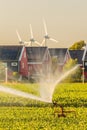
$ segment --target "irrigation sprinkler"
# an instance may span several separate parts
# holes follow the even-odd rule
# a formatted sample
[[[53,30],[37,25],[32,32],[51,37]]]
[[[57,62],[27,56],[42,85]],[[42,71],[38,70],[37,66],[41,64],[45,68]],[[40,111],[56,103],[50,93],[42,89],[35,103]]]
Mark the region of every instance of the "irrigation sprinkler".
[[[54,118],[55,116],[62,117],[66,117],[66,114],[73,113],[75,114],[76,117],[76,113],[75,110],[64,110],[64,107],[61,105],[59,105],[55,102],[53,102],[54,110]],[[60,108],[60,112],[57,108],[58,105]]]

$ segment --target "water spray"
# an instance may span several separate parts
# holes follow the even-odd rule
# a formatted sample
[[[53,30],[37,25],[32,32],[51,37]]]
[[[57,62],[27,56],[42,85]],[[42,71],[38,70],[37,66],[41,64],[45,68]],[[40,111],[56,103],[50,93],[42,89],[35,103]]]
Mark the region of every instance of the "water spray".
[[[64,74],[57,79],[58,80],[56,80],[52,78],[54,77],[50,78],[50,82],[45,82],[47,81],[43,82],[40,82],[40,95],[42,99],[46,99],[47,101],[52,103],[52,98],[56,85],[58,84],[63,80],[74,71],[78,68],[79,65],[76,65],[76,66],[64,73],[62,73]]]
[[[31,94],[17,90],[12,88],[4,87],[0,85],[0,91],[3,92],[7,93],[18,96],[22,97],[36,100],[44,102],[51,103],[46,100],[32,94]]]
[[[49,82],[47,82],[43,83],[45,82],[40,83],[40,87],[41,85],[39,92],[40,90],[40,97],[36,96],[35,95],[24,92],[14,89],[6,87],[0,86],[0,91],[7,93],[8,93],[18,96],[31,99],[40,101],[48,103],[52,103],[52,99],[53,93],[55,89],[56,85],[69,75],[71,73],[78,68],[78,65],[76,66],[70,70],[63,74],[64,75],[59,78],[57,78],[59,79],[55,81],[54,79],[54,82],[52,78],[52,82],[47,83]]]

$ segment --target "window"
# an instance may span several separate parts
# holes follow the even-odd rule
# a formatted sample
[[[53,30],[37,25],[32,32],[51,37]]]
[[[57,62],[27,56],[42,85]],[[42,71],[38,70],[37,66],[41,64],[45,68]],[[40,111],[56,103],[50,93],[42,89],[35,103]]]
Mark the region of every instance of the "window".
[[[85,62],[85,66],[87,66],[87,62]]]
[[[13,62],[12,61],[11,66],[17,66],[17,62]]]

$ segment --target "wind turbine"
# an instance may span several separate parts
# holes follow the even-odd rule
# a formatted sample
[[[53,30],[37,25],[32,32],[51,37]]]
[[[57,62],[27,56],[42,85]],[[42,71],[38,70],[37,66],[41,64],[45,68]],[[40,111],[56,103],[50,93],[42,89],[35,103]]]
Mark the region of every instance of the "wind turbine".
[[[31,23],[30,26],[30,32],[31,36],[29,44],[31,44],[32,47],[32,43],[35,43],[40,46],[42,45],[34,39],[32,28]]]
[[[19,41],[20,44],[28,44],[30,42],[22,41],[22,40],[17,30],[16,31]]]
[[[48,35],[46,23],[44,19],[43,20],[44,27],[45,33],[44,38],[41,45],[45,44],[46,47],[46,44],[47,40],[53,41],[54,42],[58,42],[58,41],[52,38]]]

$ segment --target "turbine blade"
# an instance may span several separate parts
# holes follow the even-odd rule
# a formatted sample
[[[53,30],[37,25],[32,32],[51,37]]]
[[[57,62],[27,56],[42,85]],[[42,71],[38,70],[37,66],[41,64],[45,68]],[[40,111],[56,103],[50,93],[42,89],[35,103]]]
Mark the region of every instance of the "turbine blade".
[[[20,36],[17,30],[16,31],[17,35],[20,42],[22,41]]]
[[[35,43],[39,45],[40,46],[42,45],[38,42],[36,40]]]
[[[32,27],[30,23],[30,28],[31,38],[33,38],[33,36]]]
[[[25,44],[30,46],[31,42],[24,42]]]
[[[45,37],[42,42],[41,47],[45,42]]]
[[[45,30],[45,34],[48,35],[47,30],[47,28],[45,20],[43,19],[44,28]]]
[[[50,38],[48,39],[54,42],[58,42],[58,41],[52,38]]]
[[[29,44],[29,42],[24,41],[25,44]]]

